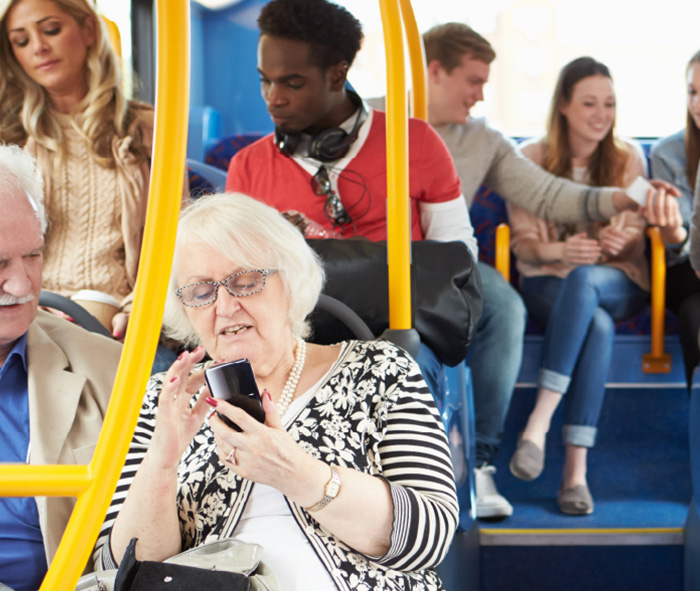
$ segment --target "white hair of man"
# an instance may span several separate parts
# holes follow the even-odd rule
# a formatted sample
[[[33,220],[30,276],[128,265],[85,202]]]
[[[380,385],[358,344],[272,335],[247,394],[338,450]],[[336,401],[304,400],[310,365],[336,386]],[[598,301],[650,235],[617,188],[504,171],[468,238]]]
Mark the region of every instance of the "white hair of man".
[[[0,191],[6,191],[11,187],[20,189],[26,196],[40,223],[42,234],[46,231],[48,222],[44,205],[44,181],[38,170],[35,158],[16,145],[10,145],[0,144]]]

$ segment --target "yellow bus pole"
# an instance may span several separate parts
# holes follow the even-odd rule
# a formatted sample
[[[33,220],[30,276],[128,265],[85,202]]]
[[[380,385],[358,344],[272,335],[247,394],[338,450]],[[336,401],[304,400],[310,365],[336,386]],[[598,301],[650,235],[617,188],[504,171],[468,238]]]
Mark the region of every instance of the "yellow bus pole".
[[[158,61],[154,142],[147,216],[132,315],[114,386],[112,398],[92,461],[87,469],[91,485],[79,498],[57,553],[41,587],[41,591],[66,591],[74,588],[91,553],[119,477],[136,423],[158,341],[174,246],[185,168],[187,124],[189,101],[189,2],[185,0],[157,0],[157,51]],[[75,472],[76,467],[63,467],[69,472]]]
[[[389,326],[391,330],[410,330],[412,323],[410,277],[410,221],[408,171],[408,121],[401,17],[397,0],[380,0],[380,6],[386,50],[387,72],[387,107],[386,128],[387,150],[387,239],[389,306]]]
[[[427,121],[428,116],[427,109],[427,92],[424,48],[410,0],[400,0],[400,4],[410,61],[412,82],[411,105],[411,116]]]

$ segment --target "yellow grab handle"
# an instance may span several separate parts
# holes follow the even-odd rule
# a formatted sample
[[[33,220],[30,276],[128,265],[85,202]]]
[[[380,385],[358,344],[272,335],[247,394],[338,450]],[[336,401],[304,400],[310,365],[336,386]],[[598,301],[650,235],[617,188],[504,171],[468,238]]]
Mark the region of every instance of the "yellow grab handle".
[[[506,281],[510,283],[510,228],[508,224],[502,223],[497,226],[496,232],[495,251],[495,267],[501,274]]]
[[[380,0],[380,5],[386,50],[387,70],[387,112],[386,121],[387,153],[387,238],[389,309],[389,327],[395,330],[410,329],[412,324],[410,277],[410,222],[408,170],[408,118],[406,98],[405,71],[403,49],[403,38],[399,8],[396,0]]]
[[[410,0],[400,0],[401,13],[406,33],[406,40],[409,52],[413,88],[411,96],[411,116],[427,121],[427,93],[424,49],[421,36],[419,32],[414,13]]]
[[[666,268],[665,247],[658,227],[650,227],[647,232],[651,242],[651,353],[643,355],[642,369],[644,373],[669,373],[671,369],[671,355],[664,352]]]

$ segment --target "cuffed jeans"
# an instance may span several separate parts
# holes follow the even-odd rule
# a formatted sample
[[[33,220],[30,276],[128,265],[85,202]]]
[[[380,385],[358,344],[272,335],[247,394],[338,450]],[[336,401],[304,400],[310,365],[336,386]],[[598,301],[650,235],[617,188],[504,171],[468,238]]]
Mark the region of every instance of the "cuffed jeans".
[[[645,292],[618,269],[605,266],[581,266],[576,268],[564,279],[553,276],[524,278],[521,293],[531,317],[539,324],[546,327],[542,365],[537,385],[565,395],[563,440],[565,444],[592,447],[595,442],[598,421],[605,391],[605,385],[611,360],[614,337],[614,322],[632,316],[642,308],[646,299]]]
[[[475,337],[466,361],[471,369],[473,383],[476,439],[476,465],[491,464],[502,439],[505,419],[522,362],[523,342],[527,313],[523,300],[518,293],[495,268],[479,260],[478,267],[482,283],[483,307],[481,319],[477,325]]]

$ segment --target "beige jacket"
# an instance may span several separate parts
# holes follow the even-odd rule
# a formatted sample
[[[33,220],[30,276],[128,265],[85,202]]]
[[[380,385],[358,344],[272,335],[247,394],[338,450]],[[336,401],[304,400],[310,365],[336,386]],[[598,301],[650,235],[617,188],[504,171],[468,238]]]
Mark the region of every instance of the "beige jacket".
[[[91,459],[107,408],[122,348],[121,344],[108,338],[87,331],[40,309],[28,332],[27,354],[30,433],[30,463],[38,465],[47,464],[87,464]],[[76,502],[76,498],[36,497],[38,512],[48,563],[52,560]],[[88,569],[92,571],[92,564],[88,564]]]

